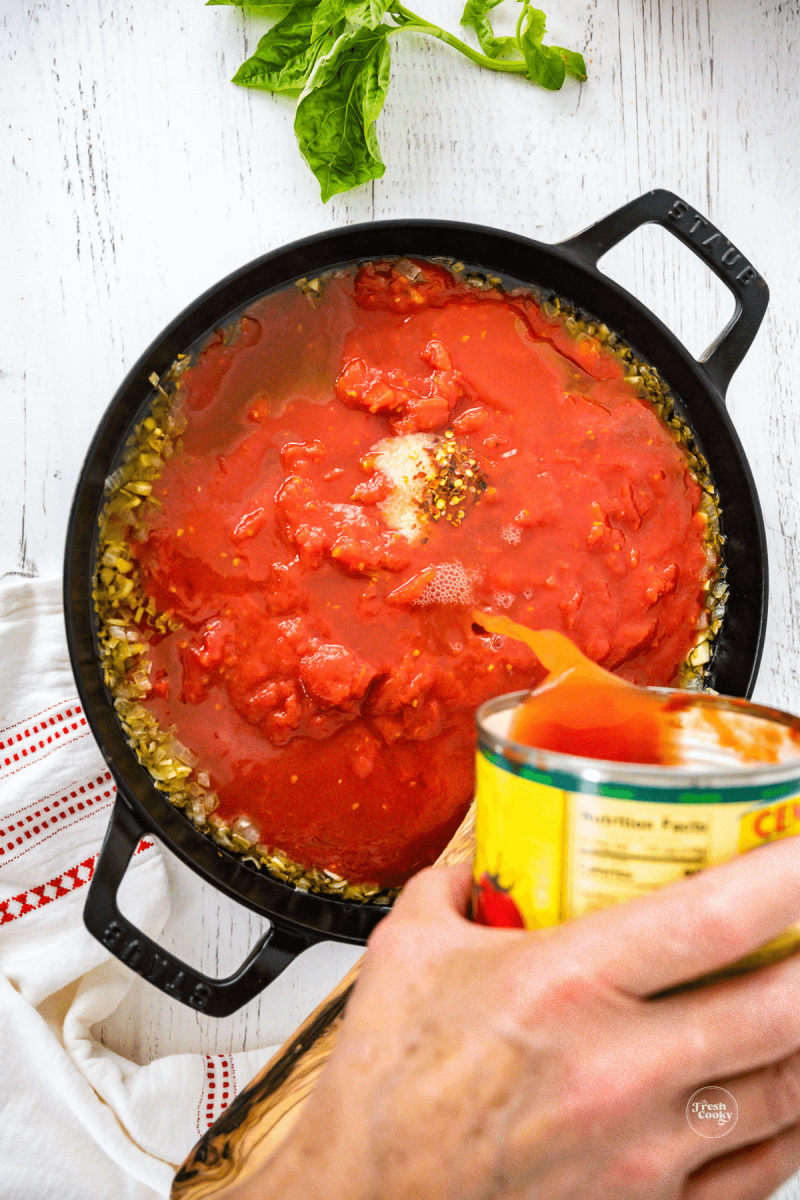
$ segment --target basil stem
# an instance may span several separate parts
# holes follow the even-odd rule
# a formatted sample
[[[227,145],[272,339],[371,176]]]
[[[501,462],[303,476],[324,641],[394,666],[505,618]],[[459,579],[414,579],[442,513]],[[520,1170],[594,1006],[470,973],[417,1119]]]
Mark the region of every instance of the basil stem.
[[[417,32],[438,38],[467,57],[471,61],[482,67],[497,71],[525,74],[527,70],[525,60],[513,61],[499,60],[475,50],[466,43],[447,31],[410,12],[400,3],[391,4],[389,11],[401,24],[390,32]]]

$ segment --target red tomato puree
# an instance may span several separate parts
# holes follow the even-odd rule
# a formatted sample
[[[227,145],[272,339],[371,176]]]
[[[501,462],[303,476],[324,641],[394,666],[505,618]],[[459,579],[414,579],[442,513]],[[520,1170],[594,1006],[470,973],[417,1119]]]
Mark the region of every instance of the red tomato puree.
[[[491,631],[517,638],[532,649],[547,672],[547,678],[513,713],[509,734],[512,741],[545,750],[598,760],[653,765],[676,765],[680,760],[675,712],[693,701],[690,693],[665,698],[641,689],[604,670],[582,655],[565,635],[552,631],[530,630],[502,616],[476,613],[474,618]]]
[[[536,684],[546,673],[527,645],[473,623],[474,607],[503,613],[530,626],[564,631],[587,656],[631,682],[669,684],[694,642],[710,567],[698,508],[702,492],[689,473],[684,452],[610,350],[591,338],[576,339],[531,296],[472,290],[441,267],[409,261],[343,271],[327,281],[315,306],[293,287],[255,303],[233,332],[215,334],[180,380],[176,394],[188,421],[181,450],[166,465],[152,492],[158,506],[145,541],[132,543],[147,593],[183,627],[150,642],[153,689],[145,703],[197,756],[219,797],[222,818],[248,817],[259,827],[261,843],[280,848],[300,864],[332,871],[352,881],[396,886],[438,854],[460,821],[473,792],[474,708],[490,696]]]

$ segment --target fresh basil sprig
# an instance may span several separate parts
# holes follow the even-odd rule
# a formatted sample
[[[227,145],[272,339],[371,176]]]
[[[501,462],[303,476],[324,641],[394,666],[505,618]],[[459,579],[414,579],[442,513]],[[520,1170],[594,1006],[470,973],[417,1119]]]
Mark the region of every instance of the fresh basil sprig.
[[[531,6],[529,0],[524,0],[514,36],[495,37],[488,13],[504,0],[467,0],[460,24],[474,29],[482,49],[487,57],[514,63],[515,69],[526,74],[528,78],[549,90],[560,90],[567,74],[581,82],[587,78],[584,59],[580,54],[560,47],[543,45],[546,29],[544,12]]]
[[[399,0],[296,0],[283,4],[268,0],[206,0],[209,5],[225,4],[246,8],[275,21],[250,58],[241,65],[232,82],[298,97],[294,126],[300,150],[320,183],[322,200],[385,174],[375,129],[390,83],[390,38],[402,31],[425,34],[442,40],[480,66],[497,71],[519,74],[549,90],[560,90],[567,75],[578,80],[586,80],[585,62],[579,53],[544,44],[545,14],[525,0],[516,0],[522,5],[514,36],[495,36],[489,14],[505,0],[467,0],[460,23],[474,32],[481,50],[477,50],[442,28],[409,11]]]
[[[298,102],[295,120],[295,130],[300,150],[320,183],[323,203],[333,195],[383,175],[385,167],[381,158],[374,124],[381,111],[390,84],[390,53],[386,26],[381,24],[374,29],[358,27],[341,34],[326,55],[319,60]]]

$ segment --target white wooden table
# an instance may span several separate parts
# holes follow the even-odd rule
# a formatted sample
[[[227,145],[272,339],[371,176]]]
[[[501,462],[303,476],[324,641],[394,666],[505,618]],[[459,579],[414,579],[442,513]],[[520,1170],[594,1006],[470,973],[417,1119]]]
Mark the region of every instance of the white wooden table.
[[[584,52],[590,80],[548,94],[517,78],[480,71],[441,44],[412,37],[394,38],[391,92],[377,129],[387,167],[385,178],[322,206],[316,182],[298,155],[292,130],[293,102],[236,87],[227,82],[267,25],[234,9],[204,6],[201,0],[140,0],[135,6],[104,0],[0,0],[0,432],[0,574],[48,575],[60,573],[65,525],[73,487],[92,432],[118,383],[146,345],[185,304],[223,275],[257,255],[303,235],[356,221],[424,216],[476,221],[555,242],[655,185],[676,191],[709,217],[747,255],[769,283],[773,300],[761,332],[729,390],[729,406],[757,480],[766,521],[771,565],[770,626],[756,699],[800,710],[800,559],[798,545],[800,438],[797,348],[800,329],[800,268],[796,215],[800,184],[800,96],[794,82],[800,15],[797,5],[766,0],[547,0],[550,39]],[[104,1041],[140,1062],[173,1050],[227,1051],[281,1041],[358,955],[352,948],[325,946],[237,1015],[219,1022],[199,1016],[140,983],[100,1032]],[[722,285],[679,243],[652,227],[639,231],[601,265],[648,303],[698,355],[727,319],[733,303]],[[164,944],[213,973],[226,972],[242,960],[263,924],[175,864],[173,909]],[[457,31],[460,2],[419,0],[426,14]]]

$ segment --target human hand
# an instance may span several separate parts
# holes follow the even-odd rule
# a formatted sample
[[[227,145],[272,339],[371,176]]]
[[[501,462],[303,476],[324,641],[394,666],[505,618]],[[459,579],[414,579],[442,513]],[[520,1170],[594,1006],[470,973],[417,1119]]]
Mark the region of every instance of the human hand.
[[[537,933],[475,926],[464,917],[470,885],[468,869],[427,870],[408,883],[392,914],[375,931],[333,1055],[292,1134],[240,1200],[345,1195],[356,1200],[734,1200],[764,1199],[800,1165],[800,956],[739,978],[672,995],[648,998],[737,960],[800,918],[800,842],[793,838],[773,844],[635,901]],[[688,1125],[685,1108],[692,1093],[714,1082],[738,1101],[738,1122],[723,1138],[703,1138]]]

